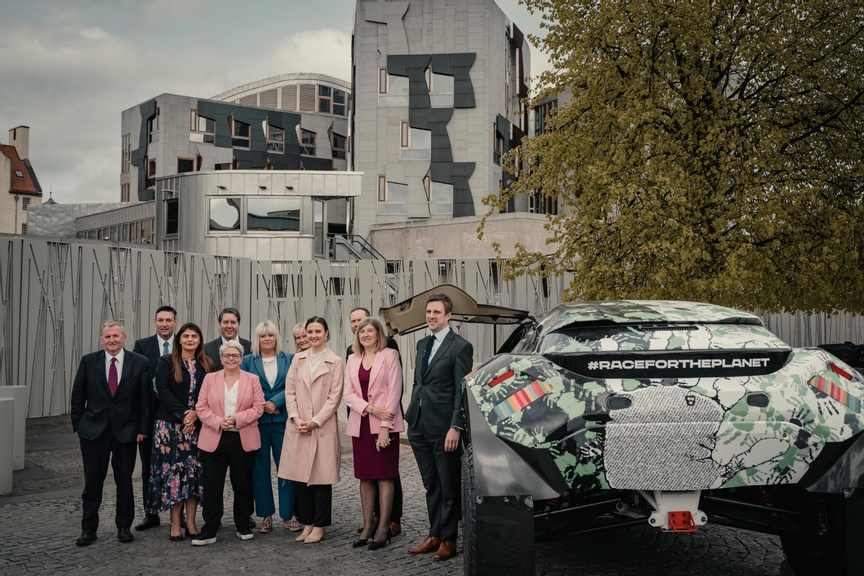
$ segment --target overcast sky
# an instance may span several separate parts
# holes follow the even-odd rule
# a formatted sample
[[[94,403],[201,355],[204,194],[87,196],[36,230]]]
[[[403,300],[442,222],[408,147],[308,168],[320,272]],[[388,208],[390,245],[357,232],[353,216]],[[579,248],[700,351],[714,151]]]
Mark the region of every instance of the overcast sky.
[[[227,0],[0,0],[0,142],[8,144],[8,130],[22,124],[30,127],[30,157],[47,201],[50,188],[56,201],[63,203],[119,201],[120,112],[164,92],[207,98],[242,84],[285,73],[308,72],[328,74],[350,82],[350,41],[355,0],[256,0],[252,3]],[[540,34],[539,21],[515,0],[498,0],[498,5],[523,31]],[[532,50],[532,70],[535,74],[548,65],[537,49]]]

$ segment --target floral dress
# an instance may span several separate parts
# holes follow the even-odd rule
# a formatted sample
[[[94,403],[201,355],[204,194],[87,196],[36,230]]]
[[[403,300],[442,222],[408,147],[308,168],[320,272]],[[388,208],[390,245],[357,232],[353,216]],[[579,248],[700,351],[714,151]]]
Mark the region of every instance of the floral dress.
[[[148,514],[168,510],[172,506],[189,498],[203,499],[203,485],[201,481],[201,465],[199,459],[198,441],[199,429],[189,434],[183,433],[184,424],[158,420],[154,421],[153,446],[150,483],[148,493]],[[198,385],[196,378],[195,360],[183,358],[182,362],[190,377],[188,408],[195,410],[194,393]]]

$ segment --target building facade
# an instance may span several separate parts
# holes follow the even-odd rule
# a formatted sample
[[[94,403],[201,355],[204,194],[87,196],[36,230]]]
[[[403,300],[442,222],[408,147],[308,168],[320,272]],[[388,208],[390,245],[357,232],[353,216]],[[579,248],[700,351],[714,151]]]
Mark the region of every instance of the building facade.
[[[354,168],[364,173],[362,197],[356,202],[353,217],[353,232],[371,237],[373,244],[393,244],[400,224],[415,227],[424,221],[451,221],[479,219],[486,211],[481,199],[509,181],[509,175],[501,170],[501,156],[519,143],[528,131],[528,115],[521,100],[529,95],[526,80],[530,74],[529,44],[520,30],[491,0],[460,0],[383,2],[358,0],[355,12],[352,91],[354,98],[353,138],[355,143]],[[507,212],[528,212],[527,197],[512,202]],[[416,254],[400,254],[393,257],[420,257]]]
[[[36,206],[42,203],[42,190],[29,159],[29,126],[19,126],[9,130],[9,145],[0,144],[0,191],[4,191],[0,196],[0,233],[23,234],[28,233],[28,212],[31,206]]]

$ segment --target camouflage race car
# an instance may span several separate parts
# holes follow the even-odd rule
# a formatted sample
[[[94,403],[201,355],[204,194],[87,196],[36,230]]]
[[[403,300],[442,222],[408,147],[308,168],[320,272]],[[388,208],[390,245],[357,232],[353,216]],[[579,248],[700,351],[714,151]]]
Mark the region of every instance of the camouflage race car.
[[[647,523],[661,530],[692,533],[708,522],[779,535],[790,565],[800,575],[813,571],[835,575],[863,574],[864,498],[860,485],[864,467],[863,407],[864,383],[859,373],[822,349],[793,349],[769,332],[758,317],[732,309],[705,304],[664,301],[621,301],[561,304],[538,320],[523,321],[494,357],[465,378],[465,406],[468,425],[464,458],[465,574],[534,573],[533,542],[568,537],[578,533]]]

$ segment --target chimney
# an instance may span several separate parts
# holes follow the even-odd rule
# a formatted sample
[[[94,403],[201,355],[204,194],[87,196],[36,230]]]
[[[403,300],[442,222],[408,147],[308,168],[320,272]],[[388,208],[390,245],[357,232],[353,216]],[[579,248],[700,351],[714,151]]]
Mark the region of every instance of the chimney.
[[[22,160],[29,158],[29,127],[24,125],[9,130],[9,144],[15,147],[19,156]]]

